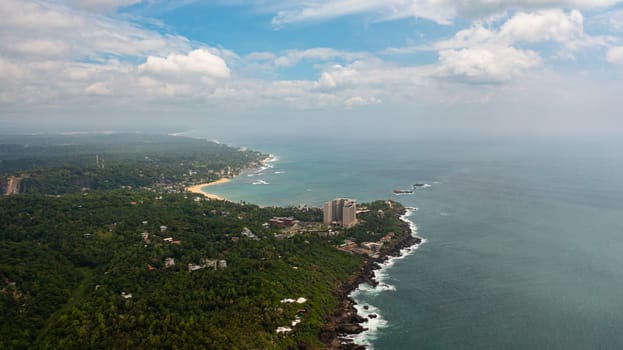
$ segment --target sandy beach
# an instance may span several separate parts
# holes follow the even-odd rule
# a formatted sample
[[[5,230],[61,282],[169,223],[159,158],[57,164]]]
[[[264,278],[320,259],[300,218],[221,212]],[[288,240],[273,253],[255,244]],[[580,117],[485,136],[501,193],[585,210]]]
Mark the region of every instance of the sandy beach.
[[[222,178],[215,181],[207,183],[203,183],[188,187],[186,190],[193,193],[200,194],[201,194],[210,199],[220,200],[224,200],[226,199],[217,195],[202,191],[203,187],[216,185],[226,183],[230,181],[230,179],[226,178]]]

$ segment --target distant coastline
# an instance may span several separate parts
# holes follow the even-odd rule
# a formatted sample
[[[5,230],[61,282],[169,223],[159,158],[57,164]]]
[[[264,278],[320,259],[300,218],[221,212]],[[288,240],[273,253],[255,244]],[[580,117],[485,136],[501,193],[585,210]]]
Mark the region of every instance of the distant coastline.
[[[203,188],[227,183],[231,181],[233,178],[223,177],[219,179],[211,182],[197,184],[186,188],[186,191],[193,193],[202,195],[209,199],[216,200],[221,200],[228,201],[228,199],[215,194],[204,191]],[[269,154],[262,160],[257,164],[253,164],[247,169],[259,168],[261,171],[272,167],[269,163],[277,161],[278,158],[275,155]]]
[[[215,181],[194,185],[186,188],[186,191],[197,194],[201,194],[207,198],[215,200],[227,200],[220,196],[210,193],[201,190],[205,187],[217,185],[227,183],[232,181],[228,178],[223,177]]]

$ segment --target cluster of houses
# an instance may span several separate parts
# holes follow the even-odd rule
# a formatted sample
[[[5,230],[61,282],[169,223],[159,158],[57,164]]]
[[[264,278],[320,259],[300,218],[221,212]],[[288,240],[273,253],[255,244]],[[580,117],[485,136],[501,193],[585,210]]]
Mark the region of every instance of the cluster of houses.
[[[293,328],[301,322],[303,317],[306,312],[306,309],[297,309],[294,320],[291,322],[291,326],[281,326],[276,329],[276,334],[287,334],[292,332]],[[289,298],[283,299],[279,302],[284,303],[294,303],[301,304],[305,303],[308,299],[300,297],[296,299]]]
[[[216,270],[227,268],[227,261],[225,260],[202,258],[199,264],[189,263],[188,268],[189,272],[195,271],[206,268]],[[259,240],[259,238],[249,229],[245,227],[241,233],[241,235],[254,240]],[[173,245],[178,245],[182,243],[181,240],[170,237],[166,237],[161,239],[163,243]],[[142,240],[146,246],[151,243],[149,231],[142,231],[141,236]],[[175,259],[172,257],[167,257],[164,261],[164,267],[169,268],[175,266]],[[160,233],[166,232],[169,228],[165,225],[159,225]],[[155,271],[157,268],[148,263],[147,268],[148,271]],[[149,221],[142,221],[142,225],[147,225]],[[121,295],[125,298],[129,297]]]
[[[355,253],[360,254],[367,255],[374,258],[378,257],[381,249],[385,243],[390,241],[394,236],[394,232],[389,232],[378,241],[376,242],[365,242],[358,244],[352,240],[346,239],[343,244],[339,245],[337,248],[338,250],[350,253]]]
[[[219,269],[223,269],[227,268],[227,261],[225,260],[212,259],[202,258],[200,264],[195,264],[189,263],[188,266],[188,271],[190,272],[195,271],[206,268],[210,268],[215,270]]]
[[[290,227],[296,224],[298,222],[292,217],[274,217],[270,219],[269,219],[267,223],[271,226],[281,228]]]
[[[232,242],[236,243],[239,242],[240,238],[240,236],[244,237],[248,237],[246,238],[253,240],[258,241],[261,239],[255,235],[249,228],[246,227],[245,226],[239,236],[235,236],[231,238]]]

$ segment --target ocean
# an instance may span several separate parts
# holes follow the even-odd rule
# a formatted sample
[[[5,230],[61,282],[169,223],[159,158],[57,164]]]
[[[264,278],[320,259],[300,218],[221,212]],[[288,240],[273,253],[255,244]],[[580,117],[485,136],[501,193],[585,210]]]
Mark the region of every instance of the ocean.
[[[234,143],[276,155],[276,160],[268,167],[245,172],[228,184],[210,187],[208,191],[232,200],[268,205],[318,206],[334,197],[352,197],[360,202],[389,198],[419,209],[406,215],[425,243],[401,258],[391,260],[377,275],[381,287],[363,286],[352,295],[362,311],[380,315],[368,323],[370,330],[354,338],[372,349],[623,349],[623,151],[622,142],[552,141],[534,140],[444,141],[391,140],[387,141],[343,140],[320,141],[311,139],[240,140]],[[411,195],[393,195],[394,188],[407,188],[418,182],[430,184]],[[202,136],[199,131],[190,136]]]

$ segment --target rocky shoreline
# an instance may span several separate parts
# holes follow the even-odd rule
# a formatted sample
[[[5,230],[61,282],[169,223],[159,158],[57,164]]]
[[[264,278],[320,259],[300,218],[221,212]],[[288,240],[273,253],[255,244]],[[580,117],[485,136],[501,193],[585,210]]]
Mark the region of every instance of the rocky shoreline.
[[[369,319],[359,316],[354,306],[356,302],[348,296],[362,283],[366,283],[372,286],[377,286],[378,282],[375,279],[375,270],[380,269],[380,264],[392,257],[401,256],[401,250],[421,243],[422,239],[418,237],[413,237],[409,224],[405,222],[401,222],[401,232],[400,237],[391,241],[389,249],[385,250],[381,256],[377,258],[368,258],[359,272],[351,277],[347,282],[338,287],[338,292],[341,302],[320,333],[320,340],[326,345],[326,349],[337,350],[364,350],[365,346],[353,343],[351,339],[346,338],[346,336],[360,333],[366,330],[365,324]],[[398,215],[404,215],[404,208]]]

